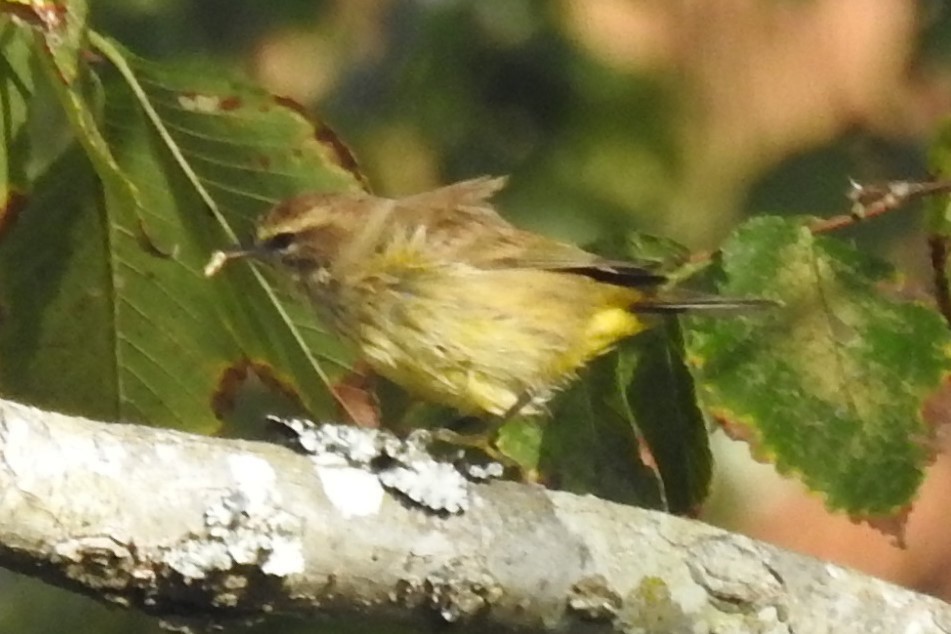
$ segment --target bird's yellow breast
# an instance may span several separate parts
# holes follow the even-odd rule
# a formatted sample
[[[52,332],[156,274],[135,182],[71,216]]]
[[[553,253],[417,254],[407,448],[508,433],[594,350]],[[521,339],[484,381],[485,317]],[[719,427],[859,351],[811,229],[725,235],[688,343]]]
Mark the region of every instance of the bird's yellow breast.
[[[420,396],[474,414],[503,415],[522,398],[531,400],[526,412],[535,410],[568,382],[586,362],[610,349],[618,340],[644,329],[644,324],[626,309],[640,296],[634,289],[613,287],[578,275],[533,269],[484,270],[459,264],[421,267],[394,277],[392,267],[387,267],[387,276],[369,276],[360,282],[341,285],[363,296],[346,298],[345,305],[356,308],[341,317],[341,329],[355,341],[376,371]]]

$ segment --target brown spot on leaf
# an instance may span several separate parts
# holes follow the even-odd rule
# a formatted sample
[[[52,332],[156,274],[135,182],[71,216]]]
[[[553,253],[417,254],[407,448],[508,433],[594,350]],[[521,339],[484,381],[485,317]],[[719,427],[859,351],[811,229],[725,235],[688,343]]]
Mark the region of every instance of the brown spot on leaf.
[[[16,16],[27,23],[44,31],[49,32],[63,28],[67,12],[67,7],[60,3],[48,2],[32,2],[28,4],[20,2],[0,2],[0,12]]]
[[[2,239],[15,223],[19,215],[26,206],[28,201],[28,197],[22,193],[15,190],[11,190],[0,208],[0,239]]]
[[[318,141],[324,145],[332,149],[339,165],[354,176],[365,190],[369,189],[368,183],[351,151],[336,134],[329,128],[325,126],[316,127],[315,135]]]
[[[336,164],[352,175],[360,184],[364,190],[369,191],[369,186],[355,158],[350,150],[336,134],[328,127],[314,121],[304,107],[294,100],[286,97],[274,96],[275,100],[279,105],[296,113],[311,123],[314,129],[314,138],[323,146],[331,151],[335,159]]]
[[[81,59],[85,62],[92,65],[101,64],[107,61],[105,58],[95,51],[88,49],[83,49],[80,53]]]
[[[270,365],[244,358],[225,368],[221,373],[211,399],[211,407],[216,417],[222,419],[233,411],[241,389],[243,385],[248,378],[249,372],[253,373],[261,383],[268,388],[283,396],[301,410],[305,410],[298,393],[290,383],[279,376]]]
[[[651,449],[646,442],[639,442],[638,449],[639,458],[643,465],[655,473],[659,473],[659,467]]]
[[[303,403],[297,390],[290,381],[282,377],[276,372],[272,366],[266,363],[255,361],[248,361],[249,366],[261,382],[269,388],[282,395],[301,409],[305,409]]]
[[[913,506],[909,504],[896,510],[892,515],[870,516],[850,515],[850,520],[856,524],[866,524],[889,538],[894,546],[904,549],[907,547],[906,538],[906,530],[908,518]]]
[[[768,451],[764,450],[760,443],[760,439],[751,426],[743,423],[733,417],[731,413],[719,411],[718,412],[710,411],[710,415],[713,419],[723,430],[726,435],[733,440],[742,441],[748,445],[751,457],[758,462],[769,464],[772,462]]]
[[[228,367],[220,374],[217,385],[212,395],[211,406],[216,418],[222,419],[233,411],[240,387],[246,379],[249,366],[248,360],[242,360]]]
[[[234,95],[222,98],[219,103],[219,106],[222,111],[231,111],[240,108],[242,104],[242,100],[238,97]]]
[[[334,396],[341,407],[343,414],[349,418],[352,423],[359,427],[368,428],[377,428],[381,426],[381,415],[380,404],[374,390],[374,376],[371,371],[355,368],[331,387]]]
[[[296,101],[287,97],[275,95],[274,100],[278,105],[291,110],[298,114],[304,118],[309,120],[310,116],[304,107]]]
[[[647,439],[643,435],[640,430],[635,428],[634,433],[636,440],[638,457],[641,463],[647,470],[651,472],[651,476],[654,480],[659,490],[663,490],[664,486],[663,479],[659,466]],[[669,508],[664,510],[670,510]]]

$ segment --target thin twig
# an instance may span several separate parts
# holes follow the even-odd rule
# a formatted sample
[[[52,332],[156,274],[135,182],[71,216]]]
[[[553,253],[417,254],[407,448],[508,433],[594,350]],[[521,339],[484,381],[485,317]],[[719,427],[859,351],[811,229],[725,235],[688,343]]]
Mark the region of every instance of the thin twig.
[[[865,185],[851,180],[851,188],[847,195],[853,206],[848,213],[816,220],[807,226],[813,234],[825,233],[845,228],[898,209],[913,201],[932,195],[951,193],[951,180],[921,182],[905,181],[894,181],[879,185]],[[697,251],[688,258],[688,262],[693,265],[698,265],[708,261],[716,254],[718,250]],[[951,311],[951,299],[949,299],[949,311]]]
[[[853,181],[848,197],[853,203],[852,212],[816,222],[810,228],[815,234],[835,230],[900,208],[915,200],[934,195],[951,193],[951,181],[947,180],[926,182],[895,181],[879,186],[865,186]],[[938,309],[947,323],[951,326],[951,293],[947,269],[949,254],[949,242],[947,236],[932,234],[927,240],[932,270],[935,300]]]
[[[853,203],[849,213],[818,220],[808,226],[813,233],[823,233],[837,230],[898,209],[913,201],[936,194],[951,193],[951,180],[922,182],[894,181],[879,185],[864,185],[855,181],[851,181],[851,188],[846,197]]]

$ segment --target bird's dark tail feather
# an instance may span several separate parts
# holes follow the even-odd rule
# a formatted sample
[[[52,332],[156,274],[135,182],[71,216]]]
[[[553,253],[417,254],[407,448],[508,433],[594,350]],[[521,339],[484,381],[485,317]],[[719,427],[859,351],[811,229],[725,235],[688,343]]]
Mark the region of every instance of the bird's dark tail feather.
[[[649,298],[639,301],[631,307],[634,312],[656,314],[677,314],[690,311],[732,311],[753,310],[778,307],[779,303],[772,300],[757,298],[735,298],[711,296],[698,296],[696,297],[672,298]]]

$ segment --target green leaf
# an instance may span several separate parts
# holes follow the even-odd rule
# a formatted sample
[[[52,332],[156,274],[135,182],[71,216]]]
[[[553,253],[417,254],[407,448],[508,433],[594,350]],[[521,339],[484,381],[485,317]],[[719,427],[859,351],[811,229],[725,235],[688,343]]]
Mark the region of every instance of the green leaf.
[[[838,241],[813,235],[800,221],[761,217],[742,226],[722,250],[723,294],[770,297],[782,301],[785,307],[728,318],[691,318],[685,323],[687,348],[704,408],[734,433],[750,439],[758,456],[773,461],[780,472],[797,474],[811,490],[824,494],[828,507],[866,518],[886,518],[898,514],[914,497],[931,456],[929,441],[934,433],[922,416],[923,401],[943,382],[951,368],[948,333],[942,319],[930,308],[886,298],[875,286],[888,280],[892,269]]]
[[[88,13],[88,7],[85,0],[67,0],[60,2],[40,2],[18,3],[22,7],[28,7],[28,14],[20,10],[20,16],[27,16],[28,21],[36,27],[37,33],[51,59],[62,82],[68,85],[73,83],[78,78],[82,50],[86,43],[86,21]]]
[[[548,421],[537,418],[524,417],[511,421],[502,426],[495,441],[496,446],[502,454],[512,460],[525,471],[532,474],[532,479],[537,478],[541,459],[541,447]]]
[[[543,481],[563,490],[591,494],[614,501],[654,508],[666,508],[662,485],[657,473],[641,460],[638,436],[633,421],[618,397],[618,355],[610,354],[595,361],[586,368],[582,378],[552,402],[550,417],[519,418],[509,422],[502,429],[497,444],[500,450]]]
[[[622,343],[619,349],[616,377],[617,400],[624,416],[638,433],[640,443],[649,450],[660,479],[666,509],[677,514],[695,513],[709,493],[712,476],[712,456],[704,417],[698,406],[692,377],[686,365],[683,339],[679,324],[676,319],[670,319],[632,340]]]
[[[605,257],[636,263],[640,263],[647,268],[655,269],[661,271],[669,271],[674,270],[681,266],[688,260],[690,253],[686,247],[673,240],[667,238],[634,231],[626,231],[609,236],[587,246],[588,249]]]
[[[77,145],[57,160],[35,184],[36,192],[0,244],[0,385],[4,394],[42,407],[113,420],[119,414],[115,357],[115,337],[108,265],[102,254],[105,249],[102,210],[96,195],[97,183],[91,165]]]
[[[33,79],[30,67],[31,52],[30,44],[22,30],[15,28],[11,23],[0,21],[0,238],[4,227],[13,222],[18,209],[22,206],[28,186],[26,169],[29,147],[25,131],[28,118],[28,100],[33,91]]]
[[[82,71],[78,81],[65,85],[47,58],[47,73],[102,185],[102,198],[94,186],[78,190],[50,174],[51,198],[69,203],[35,205],[25,230],[0,245],[0,255],[20,264],[10,269],[0,292],[32,310],[11,312],[10,332],[34,331],[21,342],[9,337],[0,338],[0,358],[19,358],[0,375],[4,393],[28,394],[32,402],[68,403],[67,411],[201,431],[215,430],[244,375],[252,371],[277,390],[299,401],[318,417],[335,412],[328,385],[349,367],[349,353],[336,339],[319,328],[308,305],[270,284],[251,266],[232,266],[215,279],[207,280],[201,272],[213,250],[233,246],[237,236],[247,236],[257,215],[279,200],[309,190],[351,189],[363,186],[350,156],[329,130],[309,121],[293,105],[209,69],[173,70],[135,58],[95,34],[90,39],[111,64],[99,64],[96,77]],[[42,239],[37,226],[68,213],[67,227],[82,227],[39,248],[32,246]],[[77,350],[87,343],[97,350],[56,371],[64,350]],[[82,320],[82,327],[68,327],[69,311],[81,304],[97,317]],[[32,295],[29,274],[42,270],[46,291]],[[51,384],[69,374],[61,389]],[[68,166],[81,172],[73,156]]]
[[[23,26],[29,26],[40,39],[44,48],[53,56],[58,58],[57,63],[61,71],[60,75],[65,83],[71,83],[75,77],[78,66],[78,58],[83,42],[88,7],[85,0],[61,0],[53,1],[31,0],[0,0],[0,16],[14,16]],[[18,29],[25,33],[26,29]]]

